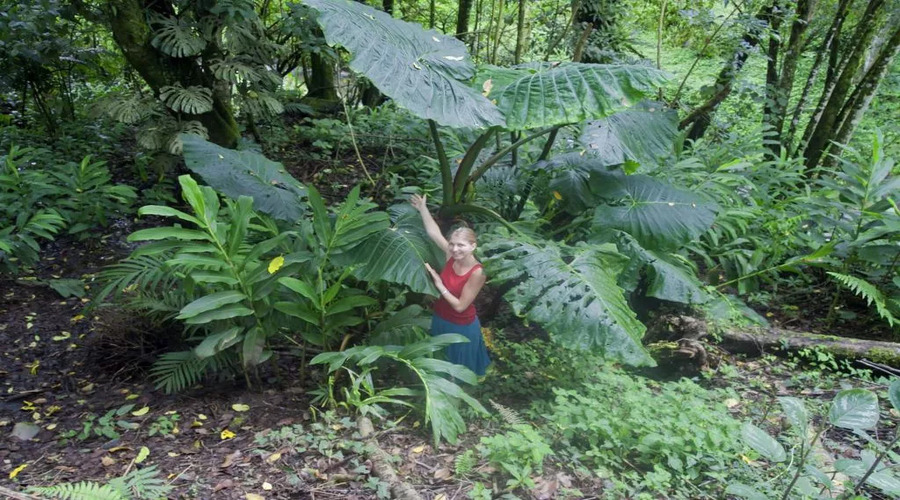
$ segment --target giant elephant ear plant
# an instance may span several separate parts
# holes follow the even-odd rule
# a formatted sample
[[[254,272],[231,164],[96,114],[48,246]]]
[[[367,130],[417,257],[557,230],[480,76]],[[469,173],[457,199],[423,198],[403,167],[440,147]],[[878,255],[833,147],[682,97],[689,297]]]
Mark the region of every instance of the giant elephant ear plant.
[[[433,31],[426,31],[419,25],[398,20],[363,4],[346,0],[304,0],[305,4],[319,12],[317,19],[330,45],[340,45],[351,54],[350,67],[367,77],[384,94],[415,115],[428,120],[441,167],[443,190],[442,210],[447,214],[465,211],[492,213],[487,209],[466,204],[472,184],[501,159],[528,142],[549,135],[542,157],[546,157],[560,127],[588,120],[604,118],[628,108],[653,93],[665,80],[665,74],[655,68],[640,65],[548,64],[535,67],[506,68],[486,67],[478,77],[461,41]],[[438,125],[460,128],[486,129],[466,151],[454,176],[438,132]],[[503,130],[511,131],[516,139],[476,165],[491,136]]]

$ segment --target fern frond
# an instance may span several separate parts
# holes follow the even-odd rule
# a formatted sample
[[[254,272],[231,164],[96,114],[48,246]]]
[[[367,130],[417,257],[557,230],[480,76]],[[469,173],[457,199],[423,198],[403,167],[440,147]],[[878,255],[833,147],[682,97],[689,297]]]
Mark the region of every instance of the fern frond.
[[[157,388],[162,389],[168,394],[183,390],[198,383],[206,373],[210,358],[202,359],[197,358],[193,351],[179,351],[164,354],[159,358],[150,371],[150,376],[155,382]]]
[[[63,500],[129,500],[129,498],[111,486],[99,484],[94,482],[83,481],[78,483],[69,483],[46,487],[31,487],[28,491],[52,498]]]
[[[874,305],[880,317],[888,322],[892,327],[899,322],[888,308],[888,298],[874,285],[863,279],[848,275],[833,272],[826,273],[831,276],[843,286],[847,288],[857,295],[865,299],[869,306]]]
[[[473,451],[470,449],[457,456],[454,462],[454,472],[455,476],[464,476],[470,473],[478,463],[478,459]]]
[[[526,423],[515,410],[500,404],[491,399],[489,402],[501,416],[502,418],[507,424],[512,426],[517,425],[523,425]]]
[[[190,114],[202,114],[211,111],[213,107],[212,92],[209,88],[198,86],[191,86],[184,88],[179,84],[172,86],[166,86],[161,88],[159,98],[163,102],[171,109],[177,112],[182,112]]]
[[[189,57],[199,54],[207,45],[207,41],[203,38],[195,25],[181,19],[158,16],[150,23],[156,28],[156,32],[151,42],[153,46],[169,56],[178,58]]]
[[[125,476],[111,480],[109,484],[115,487],[121,491],[125,491],[131,494],[135,499],[144,499],[153,500],[163,498],[168,498],[173,486],[167,484],[165,480],[159,477],[159,472],[156,466],[152,465],[142,469],[133,469]]]

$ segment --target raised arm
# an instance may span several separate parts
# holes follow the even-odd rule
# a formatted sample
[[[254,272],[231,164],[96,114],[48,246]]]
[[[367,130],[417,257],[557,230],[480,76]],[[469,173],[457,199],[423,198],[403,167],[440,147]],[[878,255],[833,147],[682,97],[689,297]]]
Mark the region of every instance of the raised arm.
[[[422,218],[425,229],[430,238],[444,252],[445,258],[450,259],[449,243],[443,235],[439,227],[428,210],[426,202],[426,197],[413,194],[410,200],[411,205],[418,210]]]

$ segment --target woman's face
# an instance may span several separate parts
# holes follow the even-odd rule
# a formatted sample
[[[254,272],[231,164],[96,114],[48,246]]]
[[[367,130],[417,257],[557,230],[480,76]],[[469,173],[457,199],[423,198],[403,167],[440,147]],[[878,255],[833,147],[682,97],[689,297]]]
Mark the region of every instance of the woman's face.
[[[462,236],[458,234],[454,234],[449,241],[449,248],[451,255],[454,260],[463,260],[472,255],[477,245],[468,241]]]

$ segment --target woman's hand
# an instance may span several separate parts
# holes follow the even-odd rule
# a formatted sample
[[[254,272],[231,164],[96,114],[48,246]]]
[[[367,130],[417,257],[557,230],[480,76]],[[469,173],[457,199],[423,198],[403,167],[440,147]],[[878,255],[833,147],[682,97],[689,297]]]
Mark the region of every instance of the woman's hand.
[[[427,271],[429,272],[436,287],[442,294],[447,290],[444,285],[439,273],[438,273],[431,267],[429,263],[426,262],[425,265]]]
[[[417,194],[413,194],[410,198],[410,202],[413,207],[417,210],[422,211],[427,209],[426,201],[427,195],[420,196]]]

